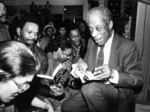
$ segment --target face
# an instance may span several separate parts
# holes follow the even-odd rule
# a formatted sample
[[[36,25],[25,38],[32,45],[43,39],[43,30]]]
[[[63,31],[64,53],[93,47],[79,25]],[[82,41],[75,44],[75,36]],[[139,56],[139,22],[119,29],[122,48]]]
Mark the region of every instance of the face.
[[[31,45],[35,44],[38,38],[39,28],[39,26],[35,23],[30,22],[26,22],[21,32],[21,40],[26,44]]]
[[[2,3],[0,3],[0,22],[2,23],[6,22],[6,15],[7,13],[5,5]]]
[[[100,13],[95,11],[91,13],[88,15],[88,20],[87,20],[90,31],[93,38],[98,45],[104,45],[110,36],[110,29],[112,29],[108,27],[110,26],[106,24],[103,19],[103,15]]]
[[[0,83],[0,89],[1,87],[0,96],[1,101],[7,103],[14,99],[18,94],[22,93],[30,88],[30,84],[29,84],[32,80],[34,76],[35,75],[32,75],[28,76],[20,77],[22,76],[18,77],[13,78],[15,79],[11,79],[3,83]]]
[[[84,32],[86,29],[86,27],[84,23],[80,23],[79,27],[82,32]]]
[[[60,34],[64,36],[66,33],[66,29],[63,27],[59,28],[59,30]]]
[[[49,37],[53,36],[54,32],[52,28],[48,28],[46,31],[46,35]]]
[[[81,42],[81,36],[78,29],[73,29],[75,30],[71,30],[70,33],[70,39],[73,45],[78,46],[80,46]]]
[[[68,49],[70,48],[63,50],[60,49],[59,51],[59,55],[58,59],[59,61],[64,62],[70,59],[71,58],[72,50],[73,49]]]

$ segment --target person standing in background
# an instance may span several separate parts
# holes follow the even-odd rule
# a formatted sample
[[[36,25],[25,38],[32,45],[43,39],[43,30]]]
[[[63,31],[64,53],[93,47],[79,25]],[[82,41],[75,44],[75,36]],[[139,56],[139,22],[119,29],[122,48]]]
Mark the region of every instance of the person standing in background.
[[[1,1],[3,0],[0,0],[0,41],[11,40],[10,34],[8,29],[9,27],[7,24],[7,13],[6,6],[4,2]]]
[[[76,24],[74,24],[71,26],[70,27],[68,31],[68,38],[71,43],[73,48],[72,59],[72,63],[76,63],[81,57],[83,60],[86,52],[86,47],[87,49],[86,44],[84,40],[85,39],[83,39],[79,29],[78,28]]]

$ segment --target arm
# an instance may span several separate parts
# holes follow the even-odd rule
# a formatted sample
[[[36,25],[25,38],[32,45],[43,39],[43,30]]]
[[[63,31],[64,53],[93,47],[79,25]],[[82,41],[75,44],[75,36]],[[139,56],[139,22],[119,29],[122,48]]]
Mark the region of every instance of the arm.
[[[128,48],[124,56],[123,57],[123,64],[118,68],[119,78],[119,84],[118,86],[130,88],[133,87],[133,88],[138,87],[142,85],[142,75],[141,64],[140,62],[138,50],[135,43],[134,43],[129,46],[128,47]]]
[[[48,103],[43,101],[36,97],[35,96],[31,103],[32,106],[39,108],[48,110],[48,112],[54,112],[52,105]]]

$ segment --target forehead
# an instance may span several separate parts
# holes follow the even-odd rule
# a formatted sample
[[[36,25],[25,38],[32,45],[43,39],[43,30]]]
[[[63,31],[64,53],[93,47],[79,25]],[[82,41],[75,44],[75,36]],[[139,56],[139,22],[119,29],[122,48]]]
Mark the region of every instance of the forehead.
[[[72,53],[72,49],[71,48],[67,48],[61,52],[64,52],[62,53],[68,55]]]
[[[87,21],[88,25],[95,25],[104,24],[103,17],[102,13],[101,13],[98,11],[93,11],[89,13],[87,17]]]
[[[46,31],[53,31],[53,28],[52,27],[48,27]]]
[[[66,30],[65,27],[60,27],[59,30]]]
[[[38,30],[39,27],[38,24],[31,22],[26,22],[23,28],[24,29],[31,29],[31,28],[35,30]]]
[[[4,8],[5,7],[4,3],[0,3],[0,8]]]
[[[73,29],[69,32],[72,34],[79,34],[79,30],[77,29]]]

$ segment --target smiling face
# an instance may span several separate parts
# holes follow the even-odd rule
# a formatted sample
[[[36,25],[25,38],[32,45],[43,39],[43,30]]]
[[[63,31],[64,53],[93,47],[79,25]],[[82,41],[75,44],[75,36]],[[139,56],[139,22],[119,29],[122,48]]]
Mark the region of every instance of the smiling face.
[[[31,82],[34,76],[35,75],[31,75],[27,76],[24,76],[16,77],[13,79],[11,79],[5,82],[1,82],[0,85],[1,90],[0,93],[0,100],[5,103],[7,103],[14,99],[17,95],[29,89],[30,85],[29,86],[29,82]]]
[[[104,15],[100,12],[98,11],[94,11],[90,13],[89,12],[88,18],[87,20],[90,31],[93,38],[98,45],[104,45],[106,42],[110,37],[111,32],[112,28],[112,24],[110,21],[108,24],[104,21],[103,16]]]
[[[80,46],[81,42],[81,36],[78,29],[74,29],[70,31],[70,35],[69,35],[71,42],[74,46]]]

